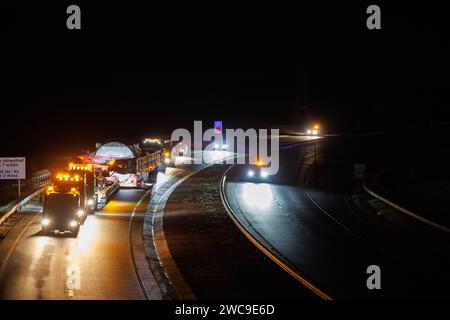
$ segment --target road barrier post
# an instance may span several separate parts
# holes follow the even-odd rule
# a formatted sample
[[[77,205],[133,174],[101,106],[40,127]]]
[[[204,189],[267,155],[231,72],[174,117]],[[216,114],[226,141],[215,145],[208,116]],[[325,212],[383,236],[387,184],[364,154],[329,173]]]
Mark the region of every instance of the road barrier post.
[[[18,199],[20,199],[21,195],[21,181],[22,180],[18,179]],[[17,210],[20,212],[21,208],[20,205]]]

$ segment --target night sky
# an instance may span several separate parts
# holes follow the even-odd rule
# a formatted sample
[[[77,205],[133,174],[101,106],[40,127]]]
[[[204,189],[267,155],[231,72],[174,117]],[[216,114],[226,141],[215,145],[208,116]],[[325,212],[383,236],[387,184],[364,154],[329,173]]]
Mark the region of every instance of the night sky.
[[[382,30],[370,31],[365,26],[367,5],[332,5],[324,3],[315,7],[299,6],[287,8],[261,7],[243,8],[224,4],[214,7],[142,7],[124,2],[122,6],[110,4],[96,6],[79,3],[82,13],[82,28],[79,32],[66,30],[66,6],[72,3],[1,8],[2,65],[1,72],[1,146],[3,155],[35,154],[37,150],[75,150],[92,147],[95,142],[116,138],[135,138],[148,134],[169,134],[177,127],[192,127],[192,120],[203,120],[207,124],[222,118],[226,127],[263,127],[269,124],[292,124],[301,122],[295,110],[302,105],[309,104],[313,119],[318,119],[332,132],[350,132],[422,125],[450,120],[448,108],[449,40],[444,9],[429,5],[421,7],[402,4],[397,8],[379,3],[382,11]]]

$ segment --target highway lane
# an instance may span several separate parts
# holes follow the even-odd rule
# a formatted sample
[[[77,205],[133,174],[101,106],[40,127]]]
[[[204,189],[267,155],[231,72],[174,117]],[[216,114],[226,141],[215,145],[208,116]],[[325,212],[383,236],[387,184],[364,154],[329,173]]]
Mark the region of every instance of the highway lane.
[[[137,202],[144,193],[140,190],[119,190],[113,198],[98,214],[90,215],[81,228],[77,238],[73,238],[68,235],[41,235],[40,217],[26,216],[33,221],[18,243],[9,259],[0,281],[0,298],[5,299],[143,299],[144,296],[132,265],[128,239],[128,227],[129,217]]]
[[[0,299],[131,299],[135,300],[146,299],[134,267],[130,248],[129,223],[132,212],[146,191],[131,189],[121,189],[116,193],[108,204],[101,210],[92,215],[88,216],[77,237],[73,238],[69,235],[42,235],[40,223],[41,218],[34,212],[25,213],[19,224],[12,229],[6,238],[10,240],[0,243],[0,253],[5,256],[6,244],[18,240],[4,268],[0,281]],[[184,170],[168,168],[167,174],[159,174],[157,187],[171,181],[170,176],[181,176]],[[133,222],[142,225],[142,217],[148,201],[137,208],[136,213],[141,217]],[[24,233],[19,240],[21,229]]]
[[[361,236],[365,234],[360,232],[364,227],[359,225],[354,232],[353,225],[349,228],[347,223],[342,223],[341,218],[350,210],[341,199],[322,193],[322,200],[328,201],[328,206],[341,208],[338,215],[330,215],[317,206],[309,197],[303,185],[311,172],[307,169],[314,160],[314,147],[303,147],[282,154],[281,163],[282,169],[278,176],[262,180],[247,179],[245,167],[235,166],[226,174],[225,195],[233,211],[241,222],[256,238],[274,249],[280,259],[289,265],[313,284],[333,298],[362,298],[399,297],[414,293],[409,291],[413,282],[408,280],[403,271],[407,266],[394,265],[392,261],[370,241]],[[366,268],[373,264],[379,265],[385,270],[382,291],[371,291],[367,289],[366,282],[367,277]]]

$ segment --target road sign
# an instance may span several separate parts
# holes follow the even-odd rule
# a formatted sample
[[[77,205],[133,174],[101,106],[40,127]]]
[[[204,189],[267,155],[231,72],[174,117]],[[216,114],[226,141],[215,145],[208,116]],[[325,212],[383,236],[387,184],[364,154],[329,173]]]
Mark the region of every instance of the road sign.
[[[214,121],[214,132],[217,133],[222,133],[222,121]]]
[[[2,180],[21,179],[25,179],[26,174],[25,157],[4,157],[0,159],[0,179]]]

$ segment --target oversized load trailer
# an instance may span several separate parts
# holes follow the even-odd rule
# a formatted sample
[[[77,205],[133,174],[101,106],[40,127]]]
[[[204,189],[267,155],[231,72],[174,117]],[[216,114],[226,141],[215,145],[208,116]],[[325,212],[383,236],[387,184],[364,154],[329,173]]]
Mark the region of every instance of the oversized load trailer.
[[[79,157],[86,162],[91,163],[95,166],[105,166],[108,172],[108,176],[117,177],[120,187],[139,188],[146,188],[156,179],[157,169],[161,162],[163,157],[162,148],[146,151],[141,149],[139,144],[126,145],[120,142],[110,142],[100,145],[94,153]]]

